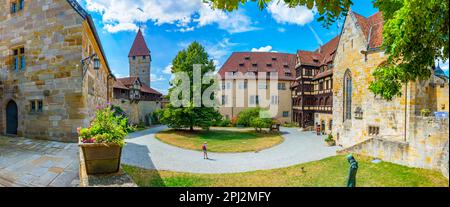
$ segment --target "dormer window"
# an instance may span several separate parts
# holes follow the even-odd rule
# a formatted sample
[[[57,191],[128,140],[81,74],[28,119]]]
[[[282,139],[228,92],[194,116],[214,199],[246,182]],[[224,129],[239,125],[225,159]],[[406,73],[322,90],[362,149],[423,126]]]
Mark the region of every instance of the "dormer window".
[[[287,77],[291,77],[291,73],[289,72],[285,72],[285,76]]]
[[[316,63],[318,63],[320,61],[317,59],[312,60]]]
[[[243,59],[247,60],[250,60],[250,56],[247,56]]]
[[[144,61],[146,58],[146,56],[143,56]]]
[[[272,61],[277,61],[277,58],[276,57],[272,57]]]
[[[284,64],[283,66],[284,68],[288,68],[290,67],[286,64]]]
[[[269,63],[265,65],[268,67],[272,67],[272,65],[273,64]]]
[[[240,63],[239,65],[240,67],[244,67],[244,63]]]
[[[132,59],[135,60],[136,60],[136,56],[133,56]]]
[[[253,67],[257,67],[257,63],[253,63],[252,65]]]

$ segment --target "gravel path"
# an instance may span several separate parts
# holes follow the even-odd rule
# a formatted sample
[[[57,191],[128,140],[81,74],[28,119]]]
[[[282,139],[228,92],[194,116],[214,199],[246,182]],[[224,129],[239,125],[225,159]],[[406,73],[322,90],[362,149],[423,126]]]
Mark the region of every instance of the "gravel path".
[[[147,169],[170,170],[168,171],[199,173],[231,173],[280,168],[322,159],[335,155],[339,147],[328,147],[324,142],[324,137],[319,137],[311,132],[300,132],[295,128],[281,128],[284,138],[284,142],[274,147],[259,152],[237,153],[208,153],[210,160],[204,160],[202,152],[183,149],[163,143],[154,138],[154,134],[168,127],[163,126],[159,126],[150,129],[130,134],[127,140],[127,144],[124,148],[122,156],[122,163]]]

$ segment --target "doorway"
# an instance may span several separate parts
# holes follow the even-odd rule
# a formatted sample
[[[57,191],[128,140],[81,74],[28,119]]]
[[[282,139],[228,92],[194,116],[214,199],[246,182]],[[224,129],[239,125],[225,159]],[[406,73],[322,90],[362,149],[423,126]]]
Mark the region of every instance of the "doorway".
[[[12,100],[10,101],[9,101],[6,107],[6,134],[15,135],[17,135],[18,123],[18,111],[17,104]]]

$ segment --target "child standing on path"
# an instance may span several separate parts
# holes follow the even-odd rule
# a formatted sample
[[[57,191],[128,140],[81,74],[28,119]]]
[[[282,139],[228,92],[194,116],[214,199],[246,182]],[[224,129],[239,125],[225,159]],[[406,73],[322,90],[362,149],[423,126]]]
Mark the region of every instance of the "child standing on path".
[[[204,159],[208,159],[207,150],[207,142],[204,142],[203,146],[202,147],[204,158]]]

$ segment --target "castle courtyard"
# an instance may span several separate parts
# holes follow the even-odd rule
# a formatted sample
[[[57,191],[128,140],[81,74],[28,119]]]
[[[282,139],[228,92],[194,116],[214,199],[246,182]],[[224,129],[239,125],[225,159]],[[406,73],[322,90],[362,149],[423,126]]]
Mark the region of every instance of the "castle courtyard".
[[[4,137],[0,135],[0,187],[75,187],[79,185],[78,175],[79,173],[78,148],[77,144],[71,143],[63,143],[59,142],[20,138]]]

